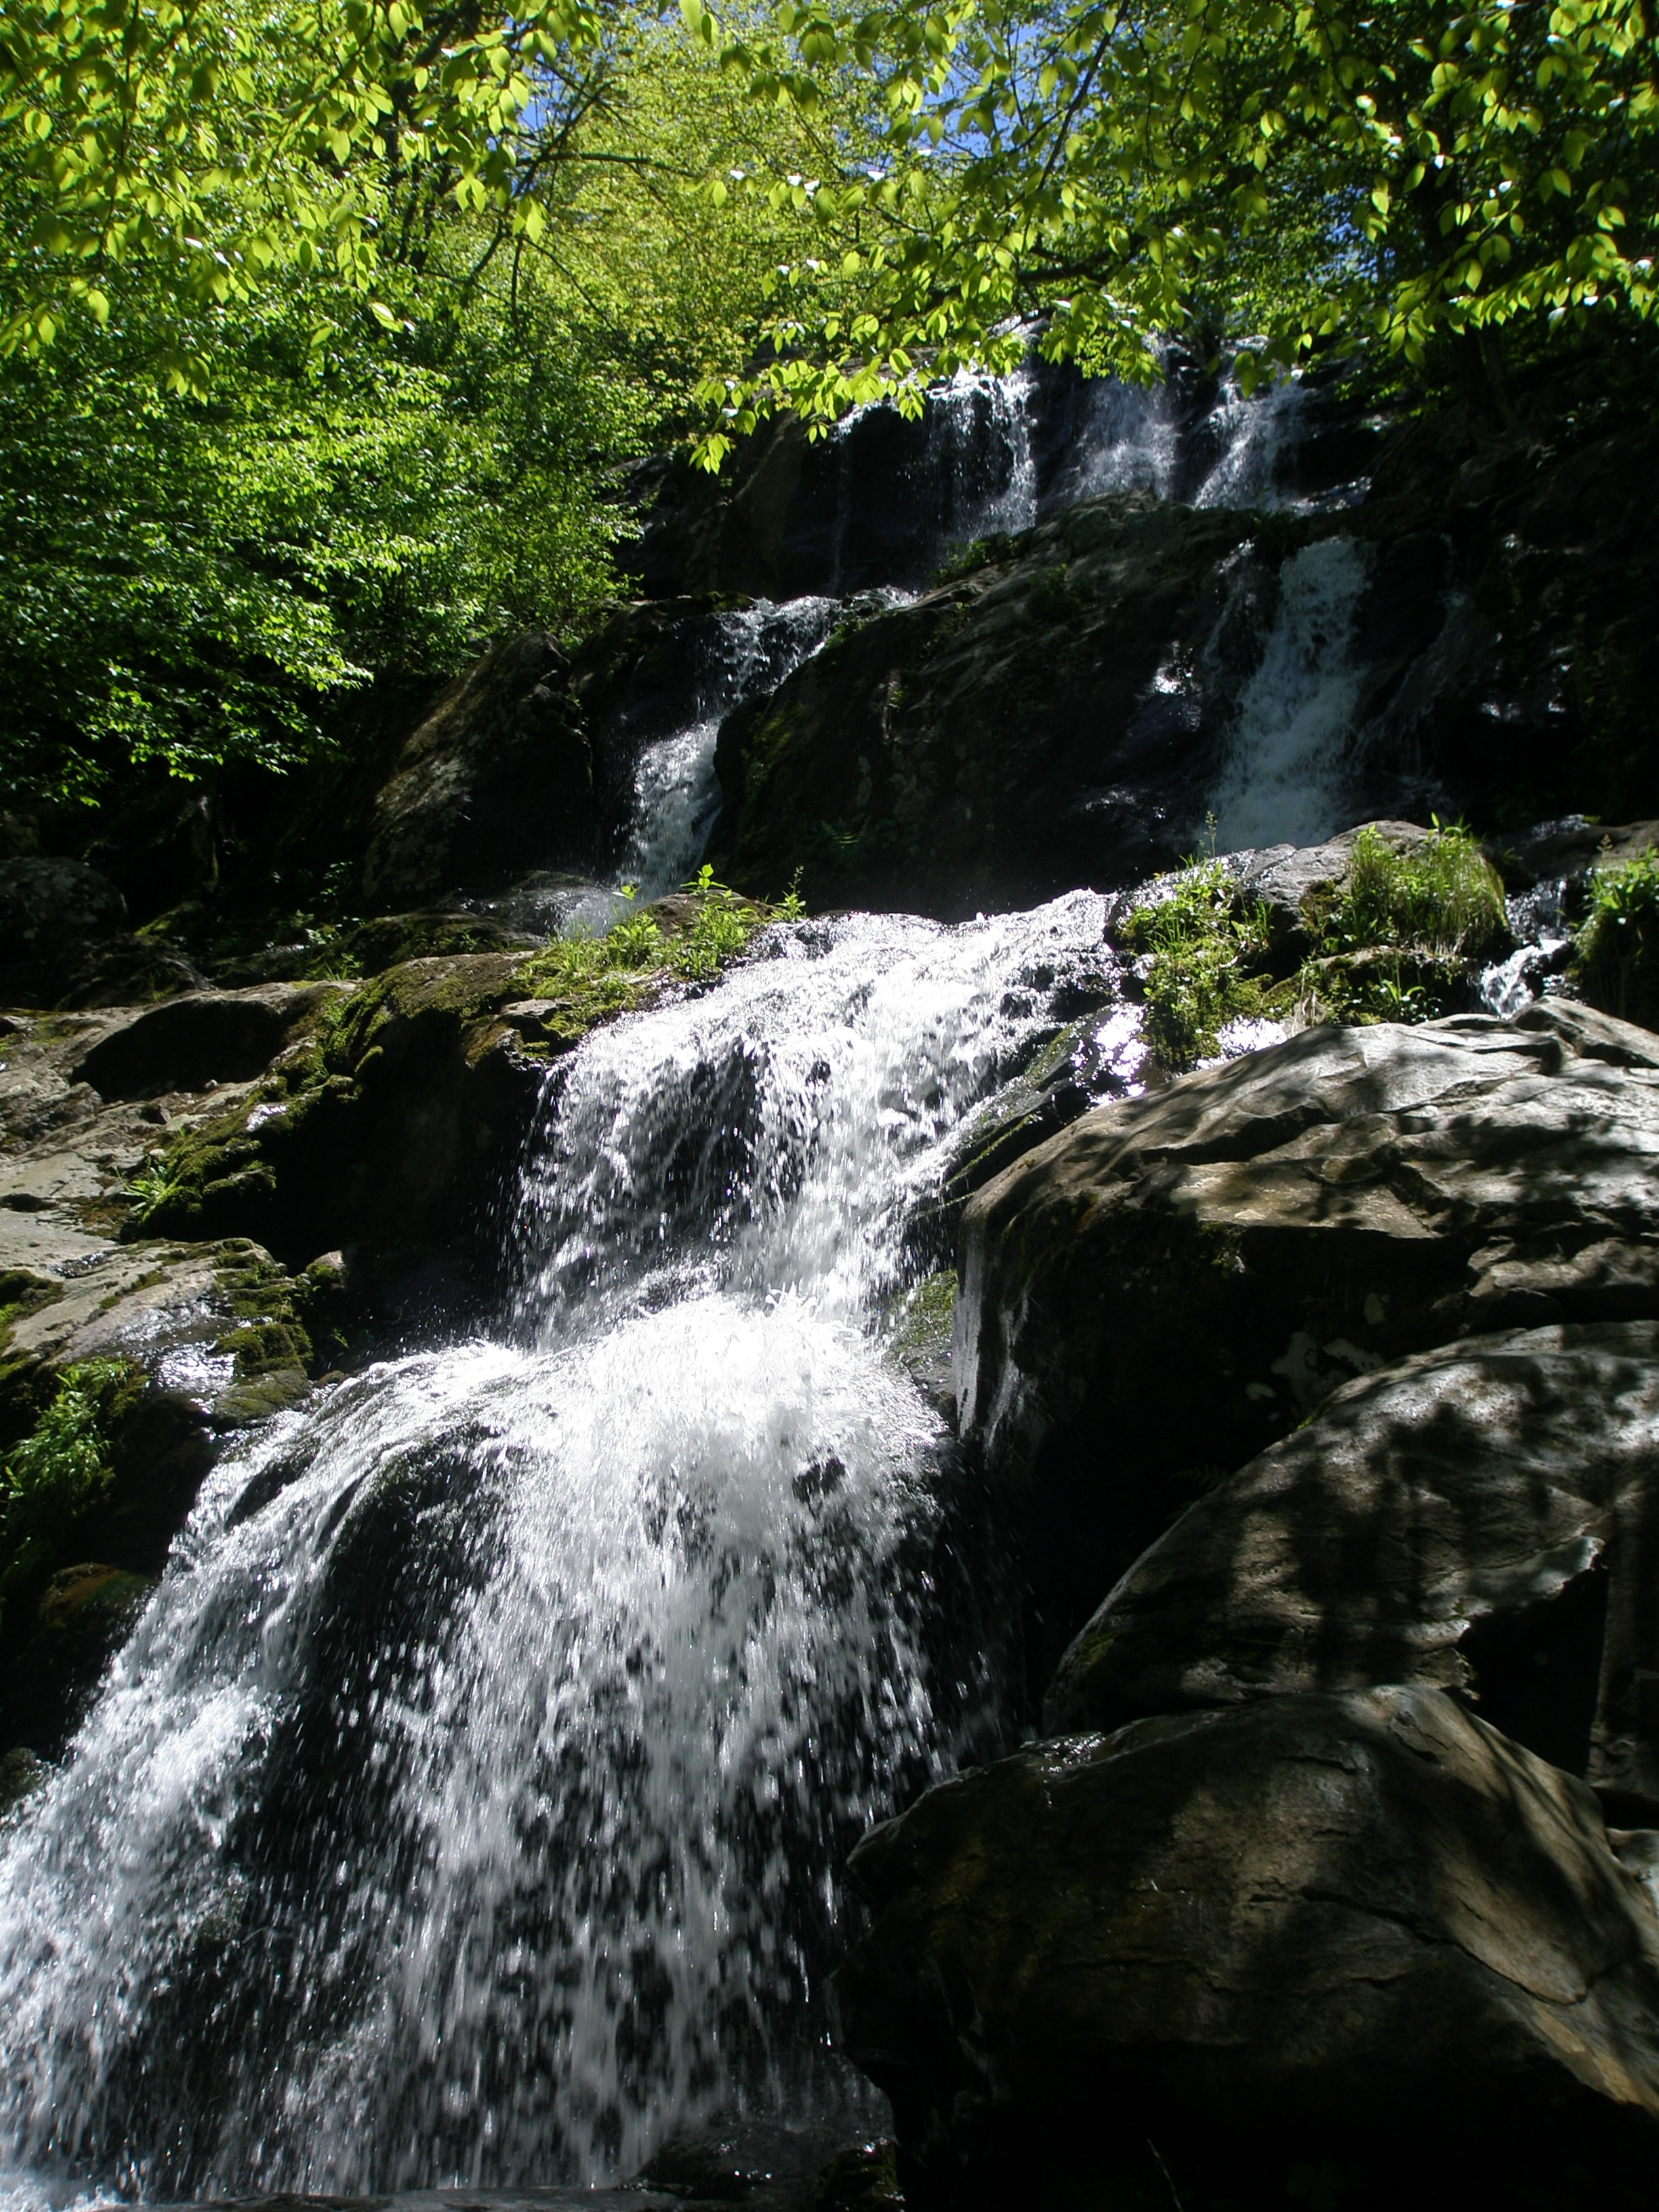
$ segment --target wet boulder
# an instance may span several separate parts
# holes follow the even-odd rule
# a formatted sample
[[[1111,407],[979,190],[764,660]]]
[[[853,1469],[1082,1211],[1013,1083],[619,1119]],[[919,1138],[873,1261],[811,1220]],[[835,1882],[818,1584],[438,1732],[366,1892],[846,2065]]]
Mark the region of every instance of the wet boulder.
[[[154,1577],[99,1562],[84,1562],[64,1569],[52,1577],[34,1610],[31,1632],[0,1668],[0,1740],[23,1746],[38,1759],[61,1755],[114,1654],[125,1641],[155,1585]]]
[[[538,631],[510,637],[452,684],[406,741],[374,803],[362,880],[364,896],[381,909],[420,902],[460,884],[502,882],[517,871],[590,854],[597,836],[592,750],[585,724],[569,689],[569,664],[554,640]]]
[[[0,1205],[0,1458],[32,1436],[55,1450],[53,1421],[70,1407],[80,1445],[91,1444],[102,1473],[63,1495],[48,1491],[52,1510],[19,1526],[0,1525],[0,1746],[21,1741],[34,1753],[55,1758],[75,1726],[105,1664],[161,1567],[223,1438],[294,1403],[306,1392],[312,1348],[306,1324],[314,1286],[290,1277],[262,1249],[240,1239],[185,1246],[155,1238],[128,1246],[100,1241],[55,1205],[27,1212]]]
[[[325,982],[301,986],[276,984],[239,991],[207,991],[180,995],[106,1030],[71,1069],[71,1081],[89,1084],[106,1100],[145,1100],[249,1080],[263,1073],[292,1036],[313,1024],[340,994],[341,986]]]
[[[1044,1725],[1052,1732],[1115,1727],[1143,1716],[1243,1704],[1265,1696],[1416,1681],[1464,1692],[1506,1735],[1595,1785],[1617,1820],[1659,1821],[1659,1717],[1648,1687],[1659,1668],[1659,1596],[1649,1565],[1659,1540],[1659,1324],[1638,1322],[1548,1328],[1460,1340],[1345,1385],[1312,1419],[1195,1504],[1127,1572],[1071,1646],[1045,1698]]]
[[[541,1060],[522,1050],[523,1036],[504,1010],[526,1001],[532,967],[525,953],[489,952],[407,960],[356,988],[332,988],[326,1017],[297,1030],[252,1086],[231,1094],[222,1110],[183,1127],[160,1154],[160,1187],[146,1219],[128,1232],[159,1228],[180,1236],[254,1235],[299,1267],[323,1250],[362,1243],[407,1255],[465,1238],[471,1220],[495,1194],[501,1169],[523,1143],[545,1074]]]
[[[1416,1027],[1325,1028],[1085,1116],[1014,1164],[970,1199],[962,1218],[955,1360],[962,1430],[982,1456],[1041,1610],[1044,1674],[1107,1588],[1192,1498],[1297,1425],[1342,1383],[1430,1346],[1508,1326],[1659,1317],[1659,1044],[1647,1033],[1582,1008],[1545,1000],[1511,1024],[1466,1016]]]
[[[1355,2201],[1395,2203],[1388,2184],[1412,2181],[1411,2201],[1492,2201],[1557,2204],[1572,2160],[1596,2172],[1604,2191],[1659,2149],[1659,1923],[1638,1880],[1613,1856],[1593,1795],[1431,1689],[1393,1687],[1343,1696],[1300,1695],[1032,1746],[990,1768],[938,1786],[858,1848],[851,1864],[872,1922],[836,1979],[844,2048],[891,2097],[911,2201],[1012,2202],[1051,2166],[1099,2184],[1154,2146],[1171,2187],[1256,2201],[1252,2179],[1282,2182],[1291,2163],[1333,2158],[1382,2185]]]

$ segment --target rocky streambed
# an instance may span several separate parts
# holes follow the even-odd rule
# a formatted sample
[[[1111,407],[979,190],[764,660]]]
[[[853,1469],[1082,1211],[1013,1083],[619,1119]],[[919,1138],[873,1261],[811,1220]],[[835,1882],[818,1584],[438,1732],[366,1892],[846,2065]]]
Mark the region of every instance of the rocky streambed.
[[[650,483],[643,584],[573,655],[535,635],[500,647],[349,779],[324,780],[257,838],[224,816],[72,857],[8,818],[0,903],[0,1438],[9,1456],[0,1626],[3,2142],[21,2171],[169,2194],[629,2182],[685,2202],[1236,2206],[1644,2203],[1659,2154],[1658,1037],[1620,1014],[1574,934],[1609,876],[1654,849],[1654,823],[1522,817],[1580,789],[1648,804],[1626,629],[1569,647],[1633,526],[1650,447],[1591,423],[1496,467],[1455,422],[1395,433],[1312,411],[1301,440],[1233,451],[1189,392],[1171,446],[1069,446],[1058,398],[960,390],[919,433],[856,429],[892,477],[873,507],[850,459],[774,441],[723,489]],[[1451,831],[1423,817],[1490,793],[1498,726],[1512,732],[1516,801]],[[275,903],[308,850],[337,889]]]

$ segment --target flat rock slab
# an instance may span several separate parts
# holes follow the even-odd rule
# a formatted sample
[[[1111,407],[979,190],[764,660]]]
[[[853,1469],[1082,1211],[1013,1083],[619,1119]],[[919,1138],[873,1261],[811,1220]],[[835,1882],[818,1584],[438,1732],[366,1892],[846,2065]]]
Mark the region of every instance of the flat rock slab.
[[[1194,1505],[1126,1574],[1066,1653],[1043,1705],[1047,1729],[1113,1728],[1141,1716],[1239,1704],[1267,1695],[1415,1681],[1466,1691],[1504,1732],[1606,1792],[1617,1818],[1659,1820],[1659,1711],[1647,1686],[1659,1670],[1659,1589],[1650,1568],[1659,1540],[1659,1325],[1645,1322],[1516,1331],[1439,1347],[1344,1387],[1313,1419]]]
[[[955,1356],[962,1429],[981,1449],[1048,1623],[1074,1631],[1125,1568],[1193,1498],[1294,1427],[1343,1383],[1430,1346],[1506,1327],[1659,1316],[1659,1037],[1578,1006],[1547,1000],[1510,1023],[1467,1016],[1417,1027],[1326,1028],[1083,1118],[976,1193],[962,1217]]]
[[[1344,1696],[1291,1696],[1227,1712],[1148,1719],[1118,1732],[1036,1745],[987,1770],[939,1786],[858,1848],[851,1867],[872,1909],[872,1925],[836,1978],[845,2049],[892,2096],[901,2145],[915,2173],[942,2188],[1075,2154],[1088,2172],[1152,2137],[1182,2174],[1218,2159],[1232,2179],[1252,2160],[1339,2155],[1381,2173],[1404,2156],[1437,2182],[1468,2156],[1496,2191],[1501,2173],[1569,2153],[1607,2182],[1628,2156],[1659,2156],[1659,1923],[1639,1882],[1612,1855],[1593,1795],[1430,1689],[1394,1688]]]

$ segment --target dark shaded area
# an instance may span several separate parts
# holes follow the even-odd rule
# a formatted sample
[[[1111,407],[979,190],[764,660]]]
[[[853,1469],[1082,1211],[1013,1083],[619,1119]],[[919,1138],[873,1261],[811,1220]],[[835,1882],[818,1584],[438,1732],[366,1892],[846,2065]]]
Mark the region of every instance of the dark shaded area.
[[[1471,1686],[1482,1717],[1515,1741],[1571,1773],[1584,1775],[1589,1768],[1607,1618],[1609,1577],[1593,1571],[1570,1582],[1555,1597],[1508,1613],[1494,1611],[1473,1625],[1459,1646],[1472,1671]]]
[[[293,1018],[290,1006],[256,997],[216,994],[180,998],[149,1011],[95,1045],[73,1070],[73,1080],[90,1083],[106,1099],[140,1101],[177,1091],[200,1091],[218,1082],[245,1082],[264,1071],[281,1047]]]

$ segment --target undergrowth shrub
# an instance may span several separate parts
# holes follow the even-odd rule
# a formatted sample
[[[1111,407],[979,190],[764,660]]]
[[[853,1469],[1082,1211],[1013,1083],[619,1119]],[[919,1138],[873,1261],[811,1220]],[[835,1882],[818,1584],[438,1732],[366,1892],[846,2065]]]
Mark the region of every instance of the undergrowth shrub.
[[[1462,825],[1437,826],[1426,842],[1413,851],[1399,851],[1369,825],[1357,837],[1346,881],[1318,915],[1320,938],[1329,952],[1371,946],[1391,946],[1442,957],[1480,958],[1508,935],[1501,881],[1472,834]]]
[[[735,891],[714,879],[712,866],[706,863],[684,888],[697,902],[692,926],[675,940],[671,955],[672,963],[678,974],[694,979],[708,977],[743,949],[752,933],[767,917],[763,911],[742,901]]]
[[[796,884],[774,908],[754,904],[714,878],[711,864],[706,864],[682,888],[694,902],[690,924],[679,931],[663,929],[651,912],[626,916],[599,936],[564,938],[549,944],[523,973],[526,984],[552,997],[586,1001],[594,1013],[629,1004],[645,972],[665,968],[691,981],[708,978],[744,949],[755,931],[771,918],[796,919],[805,911]]]
[[[100,1360],[67,1368],[61,1373],[56,1394],[27,1436],[11,1448],[0,1476],[0,1626],[3,1626],[6,1607],[21,1589],[39,1580],[61,1561],[64,1547],[78,1521],[106,1490],[112,1475],[105,1426],[112,1401],[132,1379],[126,1362]]]
[[[1575,937],[1574,977],[1587,1000],[1607,1012],[1650,1028],[1659,1026],[1659,849],[1650,848],[1616,867],[1603,867],[1590,878],[1589,910]]]
[[[1369,826],[1358,836],[1344,883],[1304,906],[1303,924],[1312,942],[1296,974],[1274,975],[1269,917],[1264,906],[1247,902],[1237,879],[1218,859],[1194,860],[1153,898],[1132,909],[1121,933],[1127,948],[1142,957],[1146,1036],[1165,1066],[1179,1073],[1219,1052],[1221,1030],[1232,1019],[1271,1017],[1297,1025],[1322,1020],[1417,1022],[1433,1018],[1467,1001],[1470,967],[1508,944],[1508,927],[1500,880],[1470,831],[1461,825],[1437,826],[1415,850],[1399,851]]]
[[[1436,825],[1431,836],[1414,850],[1396,849],[1369,825],[1357,838],[1346,881],[1307,913],[1316,942],[1299,977],[1298,1006],[1304,1020],[1415,1022],[1435,1018],[1467,1000],[1468,969],[1510,942],[1501,880],[1471,832],[1463,824]]]
[[[1221,860],[1190,862],[1160,898],[1134,908],[1127,919],[1122,935],[1130,950],[1149,960],[1144,978],[1146,1037],[1167,1067],[1183,1070],[1219,1051],[1219,1030],[1228,1020],[1261,1012],[1263,981],[1249,970],[1266,952],[1266,919],[1261,908],[1243,910],[1237,881]]]

